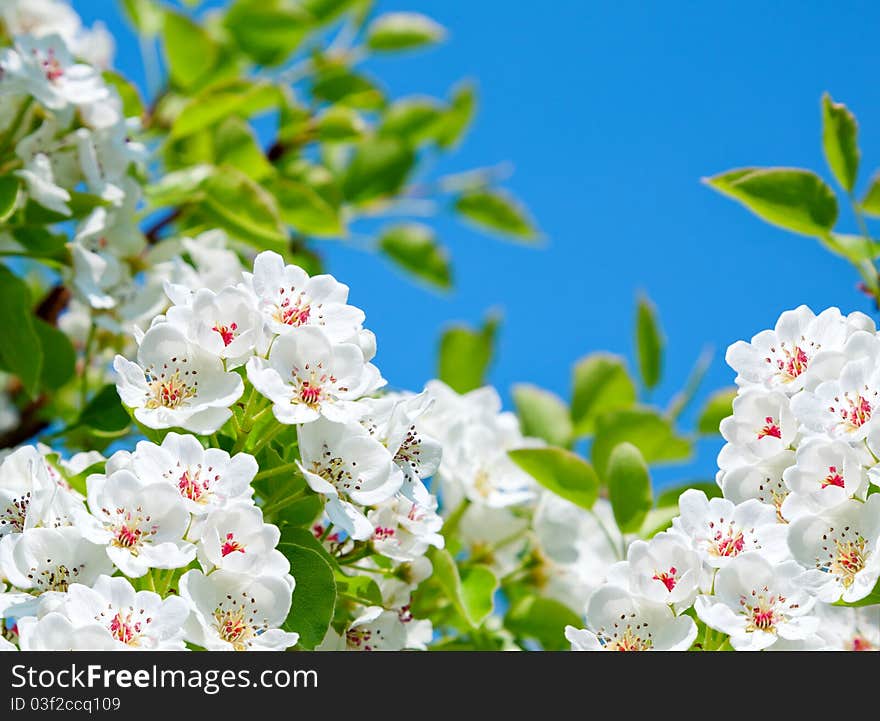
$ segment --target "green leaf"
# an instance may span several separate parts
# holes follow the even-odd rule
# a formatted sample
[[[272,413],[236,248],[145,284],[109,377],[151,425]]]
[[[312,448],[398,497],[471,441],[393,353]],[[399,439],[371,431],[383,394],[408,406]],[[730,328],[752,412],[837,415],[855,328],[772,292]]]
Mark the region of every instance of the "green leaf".
[[[215,135],[215,149],[216,161],[218,165],[229,165],[235,167],[257,182],[273,174],[274,170],[258,143],[252,128],[243,119],[233,116],[228,118],[217,127]]]
[[[396,138],[378,137],[364,141],[356,146],[354,154],[343,178],[343,193],[346,199],[354,203],[363,203],[397,193],[405,182],[415,163],[415,153],[409,145]]]
[[[313,26],[313,20],[309,13],[298,4],[288,2],[284,0],[236,0],[229,9],[224,20],[224,26],[232,36],[240,49],[258,64],[271,66],[284,62],[301,43]]]
[[[194,85],[214,68],[218,59],[219,47],[203,27],[184,15],[166,9],[164,14],[163,31],[164,43],[170,77],[177,86],[187,89]]]
[[[554,599],[530,595],[517,600],[510,608],[505,617],[504,626],[518,637],[537,640],[545,651],[557,651],[568,650],[570,643],[565,639],[564,630],[568,624],[579,628],[582,624],[581,617],[567,606]]]
[[[285,178],[278,178],[271,186],[277,200],[282,220],[294,227],[298,231],[310,236],[337,238],[345,235],[346,230],[338,207],[333,205],[307,184]]]
[[[380,15],[367,27],[367,46],[373,51],[397,51],[417,48],[441,42],[446,37],[446,32],[443,27],[430,18],[422,14],[410,12],[397,12]]]
[[[271,249],[283,253],[288,247],[288,238],[274,198],[264,189],[236,168],[224,166],[206,180],[203,186],[204,196],[200,208],[214,223],[242,241],[260,250]]]
[[[76,353],[67,335],[54,326],[38,318],[34,318],[34,328],[39,338],[42,351],[43,363],[41,371],[41,382],[43,387],[49,390],[57,390],[73,377],[75,371]]]
[[[0,325],[4,332],[3,341],[0,345],[0,365],[5,370],[17,376],[28,395],[33,398],[37,394],[43,366],[43,354],[39,335],[34,326],[30,293],[26,284],[4,266],[0,266]]]
[[[67,204],[71,211],[70,215],[61,214],[44,207],[32,199],[29,199],[24,208],[24,225],[44,226],[83,218],[90,214],[96,207],[109,205],[109,201],[98,195],[76,191],[68,191],[71,197]]]
[[[290,527],[305,526],[310,527],[315,521],[323,509],[323,502],[319,496],[312,494],[305,496],[290,503],[278,512],[276,520],[282,523],[287,523]]]
[[[116,72],[108,70],[103,72],[102,75],[105,81],[116,89],[122,101],[123,107],[123,113],[126,118],[137,117],[141,117],[144,112],[144,107],[139,90],[134,84]]]
[[[732,414],[732,404],[737,392],[735,387],[719,389],[709,397],[700,413],[697,425],[698,432],[705,435],[718,435],[721,421]]]
[[[523,435],[540,438],[555,446],[567,447],[572,441],[573,429],[568,407],[559,397],[552,393],[530,384],[518,384],[513,387],[513,396]]]
[[[65,234],[52,232],[45,227],[37,226],[20,226],[12,229],[11,233],[13,237],[26,251],[29,256],[55,260],[62,262],[69,263],[69,252],[67,248],[68,238]]]
[[[164,174],[157,182],[145,188],[145,195],[150,204],[155,208],[175,206],[200,199],[201,195],[197,195],[203,183],[214,171],[214,167],[206,164],[199,164]]]
[[[448,599],[461,617],[471,628],[478,628],[491,613],[494,600],[494,594],[498,587],[498,580],[489,568],[480,565],[472,566],[462,578],[454,560],[447,550],[434,549],[431,555],[433,566],[433,579],[437,581]]]
[[[771,224],[801,234],[822,238],[831,230],[837,220],[838,210],[836,198],[832,190],[814,172],[793,168],[744,168],[726,172],[703,181],[719,192],[738,201],[754,213]]]
[[[290,561],[292,574],[295,578],[296,584],[293,594],[291,608],[283,627],[287,631],[300,633],[297,649],[312,650],[322,642],[330,625],[336,604],[337,589],[333,571],[329,564],[314,550],[290,543],[280,542],[278,548]]]
[[[635,403],[637,396],[635,385],[629,375],[624,360],[617,356],[605,353],[595,353],[581,359],[575,366],[573,374],[573,387],[571,409],[571,415],[576,436],[590,435],[594,432],[596,419],[605,413],[630,407]]]
[[[333,105],[320,115],[317,120],[318,137],[325,142],[349,142],[359,139],[366,129],[367,125],[360,114],[355,109],[339,105]]]
[[[0,176],[0,222],[5,222],[12,214],[16,208],[21,182],[16,176],[12,175]]]
[[[386,104],[384,94],[378,86],[362,74],[356,73],[346,66],[340,65],[332,65],[321,70],[316,77],[312,89],[313,96],[319,100],[335,104],[339,103],[349,107],[367,110],[379,110]]]
[[[334,19],[355,4],[355,0],[302,0],[302,4],[305,10],[317,21],[321,23],[326,23]]]
[[[380,134],[399,137],[407,140],[412,143],[416,143],[432,138],[438,122],[443,116],[443,112],[436,100],[432,98],[418,97],[400,99],[392,104],[385,111],[378,130]]]
[[[508,451],[509,457],[522,469],[530,475],[541,485],[561,497],[585,509],[591,509],[598,497],[599,479],[594,469],[589,463],[573,452],[561,448],[546,447],[542,448],[527,448]]]
[[[490,316],[481,329],[475,330],[463,325],[456,325],[449,328],[443,333],[440,343],[437,377],[459,393],[465,393],[485,385],[486,374],[492,358],[498,321]]]
[[[860,204],[861,210],[865,213],[873,217],[880,217],[880,172],[872,178],[869,188]]]
[[[374,579],[364,576],[347,576],[339,571],[336,576],[336,586],[338,594],[349,596],[357,599],[364,605],[382,605],[382,593]]]
[[[149,38],[154,36],[159,33],[162,28],[163,22],[163,13],[159,6],[152,0],[122,0],[123,7],[128,18],[139,33]]]
[[[279,543],[284,544],[290,544],[303,547],[318,553],[336,572],[340,567],[338,561],[313,534],[311,529],[291,527],[287,526],[282,529],[281,536]]]
[[[677,435],[670,422],[653,409],[636,407],[603,414],[597,419],[595,435],[591,451],[592,459],[599,476],[607,480],[608,461],[614,448],[622,442],[629,442],[636,446],[648,463],[664,462],[685,460],[690,456],[692,449],[690,441]]]
[[[268,82],[244,79],[217,83],[207,87],[185,103],[173,122],[169,136],[172,140],[182,138],[219,123],[231,115],[247,118],[268,110],[281,104],[283,97],[281,90]]]
[[[434,132],[438,145],[444,148],[454,147],[461,141],[475,114],[477,104],[476,91],[472,84],[465,83],[455,89],[449,105],[437,122]]]
[[[877,605],[880,606],[880,581],[878,581],[871,592],[865,597],[857,601],[849,602],[841,600],[834,602],[834,606],[855,607],[861,607]],[[878,613],[880,613],[880,609],[878,609]]]
[[[860,151],[858,147],[858,125],[854,116],[845,105],[834,102],[829,94],[825,93],[822,98],[822,109],[823,125],[822,134],[823,148],[827,163],[835,178],[844,190],[851,194],[854,189],[858,172],[860,157]]]
[[[870,264],[880,256],[880,243],[872,239],[866,240],[862,235],[836,233],[832,232],[827,237],[820,239],[821,243],[832,252],[846,259],[854,265],[859,266]]]
[[[464,192],[455,202],[456,211],[482,229],[497,232],[503,235],[527,241],[535,241],[540,237],[523,205],[509,193],[496,189],[482,189]]]
[[[379,247],[389,258],[406,271],[439,288],[449,288],[451,284],[451,272],[447,250],[437,243],[433,230],[429,227],[422,224],[413,222],[393,226],[385,229],[379,238]]]
[[[81,413],[76,425],[83,425],[91,429],[102,433],[113,434],[121,433],[129,427],[131,420],[120,399],[114,384],[107,384],[100,389],[91,399]]]
[[[607,475],[609,490],[609,496],[617,525],[624,534],[638,531],[653,503],[651,480],[647,465],[639,449],[630,443],[624,442],[614,448],[608,461]]]
[[[647,297],[640,297],[638,301],[636,324],[636,346],[641,376],[646,388],[651,389],[657,386],[661,377],[663,362],[663,351],[664,341],[660,327],[655,306]]]

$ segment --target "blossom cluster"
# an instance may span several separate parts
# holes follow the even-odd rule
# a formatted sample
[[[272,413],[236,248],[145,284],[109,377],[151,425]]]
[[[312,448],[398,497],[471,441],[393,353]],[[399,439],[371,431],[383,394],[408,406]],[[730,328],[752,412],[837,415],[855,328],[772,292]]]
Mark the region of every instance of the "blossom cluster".
[[[817,315],[804,306],[783,313],[774,328],[730,346],[726,360],[737,373],[733,415],[722,421],[721,432],[726,442],[719,455],[717,482],[723,497],[708,498],[704,492],[690,488],[679,498],[679,513],[668,531],[628,546],[626,559],[608,568],[604,584],[590,596],[586,609],[586,629],[566,628],[566,635],[575,650],[687,650],[698,638],[697,618],[706,630],[700,643],[706,649],[728,644],[735,650],[865,650],[879,647],[880,625],[876,607],[849,608],[831,604],[866,602],[880,577],[880,496],[876,492],[880,478],[877,411],[880,391],[880,338],[872,321],[858,312],[845,317],[834,307]]]

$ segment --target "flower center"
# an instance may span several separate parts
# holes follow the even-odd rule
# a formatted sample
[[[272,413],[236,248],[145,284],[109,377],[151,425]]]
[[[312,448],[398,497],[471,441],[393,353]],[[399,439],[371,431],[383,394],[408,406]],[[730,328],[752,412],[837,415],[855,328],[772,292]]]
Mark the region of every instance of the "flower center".
[[[196,383],[191,386],[180,378],[180,371],[176,370],[172,375],[168,376],[153,377],[151,373],[147,373],[148,389],[145,406],[149,409],[155,409],[161,407],[175,409],[185,404],[197,394]]]
[[[228,325],[224,325],[218,322],[212,329],[220,335],[225,346],[229,346],[235,338],[238,327],[236,323],[234,322]]]
[[[721,531],[716,532],[711,546],[709,550],[714,555],[721,557],[734,557],[743,551],[745,545],[745,541],[743,532],[730,527],[725,534]]]
[[[324,445],[324,455],[321,461],[313,461],[309,469],[313,473],[319,476],[334,485],[338,492],[345,495],[352,491],[361,491],[362,483],[360,477],[355,477],[343,459],[339,457],[332,457],[329,449]]]
[[[669,592],[673,591],[677,583],[677,569],[673,566],[667,571],[656,571],[652,578],[663,583],[663,584]]]
[[[769,595],[753,592],[751,597],[742,597],[740,603],[748,620],[746,630],[750,632],[759,631],[774,633],[777,625],[784,618],[778,609],[779,605],[785,602],[784,596]]]
[[[821,486],[823,489],[831,486],[835,486],[840,488],[844,488],[844,479],[835,466],[829,466],[829,473],[821,482]]]
[[[875,650],[874,645],[869,641],[859,636],[855,636],[851,642],[851,651],[871,651]]]
[[[653,642],[651,638],[642,638],[633,630],[631,626],[627,626],[623,634],[612,638],[605,638],[603,644],[604,650],[613,651],[646,651],[653,648]]]
[[[109,625],[109,629],[113,637],[117,640],[128,645],[136,646],[139,645],[139,638],[142,631],[142,626],[140,622],[133,621],[131,612],[124,614],[120,610],[112,619]]]
[[[317,409],[328,396],[325,387],[328,383],[335,384],[338,380],[331,374],[323,372],[322,364],[318,364],[317,368],[312,368],[307,364],[304,369],[306,373],[301,376],[299,368],[293,368],[293,384],[296,389],[290,403],[301,403],[313,409]],[[339,390],[344,391],[348,389],[341,386]]]
[[[809,359],[805,351],[795,344],[791,351],[784,347],[781,348],[782,352],[782,357],[777,357],[776,364],[780,374],[785,381],[789,382],[795,379],[807,370]]]
[[[365,628],[356,628],[347,630],[346,635],[347,646],[353,649],[367,651],[371,651],[375,650],[375,642],[372,641],[373,632],[369,629]]]
[[[311,315],[311,306],[301,292],[293,301],[286,293],[286,289],[282,287],[278,290],[282,297],[281,302],[277,304],[274,314],[275,320],[286,325],[293,327],[299,327],[308,323]],[[294,288],[289,289],[293,292]]]
[[[181,495],[189,500],[197,502],[206,500],[202,497],[208,492],[208,483],[200,481],[200,471],[191,472],[191,469],[186,469],[180,477],[178,481],[178,488]]]
[[[221,639],[231,644],[236,651],[244,651],[249,645],[251,640],[257,635],[246,617],[246,609],[242,605],[228,610],[218,608],[214,612],[215,627]]]
[[[772,416],[768,416],[764,419],[766,424],[758,431],[757,436],[759,440],[766,437],[773,437],[781,440],[782,435],[781,430],[777,422],[773,418]]]
[[[840,402],[840,398],[835,398],[836,402],[840,403],[837,409],[841,422],[847,429],[851,431],[859,428],[870,420],[872,415],[873,409],[871,403],[859,393],[852,397],[847,393],[844,397],[845,404]],[[836,409],[832,406],[829,410],[833,413]]]
[[[64,70],[55,54],[54,49],[50,48],[47,51],[45,56],[39,59],[41,65],[45,76],[50,82],[54,82],[60,79],[64,74]],[[34,50],[35,56],[39,57],[36,50]]]
[[[245,547],[234,538],[234,534],[232,532],[227,533],[226,538],[221,547],[221,555],[225,557],[235,552],[245,553]]]
[[[128,550],[134,556],[138,555],[138,549],[153,535],[157,532],[157,527],[149,525],[151,521],[151,516],[142,514],[142,510],[139,506],[134,512],[119,508],[115,510],[116,521],[109,524],[113,536],[111,542],[114,546]],[[101,509],[105,514],[109,515],[106,509]]]
[[[24,530],[27,512],[30,504],[31,496],[29,491],[23,496],[15,498],[0,514],[0,534],[4,534],[8,532],[20,533]]]
[[[393,528],[383,527],[380,526],[375,528],[373,536],[376,540],[382,541],[392,537],[395,535],[395,531]]]
[[[835,539],[836,556],[832,562],[830,571],[839,577],[843,586],[848,589],[854,582],[856,575],[866,567],[867,548],[867,541],[860,536],[853,541],[842,541]]]

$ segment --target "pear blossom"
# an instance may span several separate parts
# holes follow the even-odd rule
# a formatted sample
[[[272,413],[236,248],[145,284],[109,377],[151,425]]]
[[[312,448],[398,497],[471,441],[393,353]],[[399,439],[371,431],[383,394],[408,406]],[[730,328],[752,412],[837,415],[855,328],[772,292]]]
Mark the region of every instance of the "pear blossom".
[[[755,460],[751,459],[742,464],[735,463],[733,468],[719,471],[716,479],[723,492],[723,496],[734,503],[738,504],[750,499],[755,499],[777,509],[778,518],[788,518],[782,510],[785,502],[790,493],[790,486],[784,481],[784,474],[795,465],[795,452],[786,449],[778,454],[765,459]],[[732,454],[727,454],[726,459],[729,461]]]
[[[111,651],[118,650],[118,644],[102,625],[96,622],[76,627],[63,613],[52,611],[41,617],[29,616],[20,619],[17,624],[21,651]]]
[[[48,467],[41,453],[34,446],[24,446],[7,455],[0,464],[0,537],[40,526],[52,527],[71,524],[77,500],[50,476]]]
[[[92,515],[90,523],[83,525],[83,531],[89,539],[106,547],[106,554],[123,573],[132,578],[143,576],[152,568],[170,569],[186,566],[195,556],[196,548],[183,540],[191,519],[177,489],[167,482],[143,480],[127,469],[119,469],[109,475],[95,474],[87,478],[88,504]]]
[[[72,212],[68,204],[71,199],[71,194],[57,183],[49,157],[43,154],[38,154],[26,162],[24,167],[13,172],[25,182],[29,197],[44,207],[61,215],[70,216]]]
[[[177,329],[167,323],[161,323],[150,328],[144,335],[139,346],[136,363],[117,355],[113,366],[118,375],[117,388],[123,403],[134,410],[135,418],[150,428],[168,428],[178,426],[197,433],[208,434],[215,432],[231,417],[230,407],[243,393],[243,382],[238,374],[225,371],[221,360],[192,343]]]
[[[725,498],[707,498],[704,492],[694,489],[687,489],[679,499],[680,516],[673,519],[672,531],[686,538],[709,566],[716,568],[724,567],[734,558],[748,551],[758,551],[772,561],[784,560],[788,553],[786,546],[786,525],[778,523],[775,508],[752,498],[737,505]]]
[[[264,251],[255,257],[253,274],[250,279],[261,312],[273,333],[286,334],[295,329],[306,327],[320,327],[332,343],[355,343],[364,319],[363,311],[347,304],[349,288],[328,275],[309,276],[301,267],[286,264],[280,255],[271,251]]]
[[[160,445],[141,440],[130,458],[130,468],[140,478],[150,482],[164,482],[172,486],[180,495],[183,508],[197,516],[202,516],[235,500],[249,499],[252,489],[250,484],[258,470],[257,462],[251,454],[241,453],[231,456],[225,451],[215,448],[205,449],[196,437],[169,432]],[[121,466],[121,456],[114,461],[114,467]]]
[[[193,611],[184,629],[187,640],[209,651],[282,651],[297,644],[298,634],[284,631],[279,628],[286,618],[290,608],[292,584],[276,576],[253,576],[220,569],[207,576],[199,570],[189,570],[180,580],[180,595],[191,603]]]
[[[511,508],[498,508],[477,504],[468,505],[461,518],[459,524],[459,540],[472,558],[479,558],[480,562],[488,566],[500,577],[514,570],[517,566],[527,542],[526,531],[529,526],[529,518],[519,515]]]
[[[373,547],[378,554],[397,561],[411,561],[424,555],[430,546],[444,548],[444,537],[439,533],[444,521],[436,512],[436,500],[429,496],[427,505],[423,506],[413,502],[403,496],[396,496],[381,503],[367,514],[368,519],[374,528],[372,536]]]
[[[332,522],[356,540],[366,540],[373,535],[375,529],[359,506],[379,504],[391,498],[400,489],[401,477],[392,473],[392,459],[387,449],[367,433],[359,423],[349,424],[334,423],[323,419],[299,427],[299,447],[302,460],[297,463],[311,489],[323,495],[327,501],[326,512]]]
[[[717,572],[714,583],[714,595],[697,597],[695,609],[700,619],[710,627],[729,635],[731,644],[735,650],[762,650],[776,643],[778,639],[796,641],[805,639],[813,635],[819,627],[819,618],[809,614],[816,601],[798,581],[803,571],[794,560],[774,564],[758,553],[750,552],[739,556]]]
[[[73,582],[90,585],[102,574],[110,573],[112,566],[103,546],[97,544],[84,537],[79,528],[70,526],[55,529],[45,528],[31,528],[19,534],[6,535],[0,542],[0,572],[15,588],[39,593],[54,592],[65,592]]]
[[[815,613],[822,620],[817,634],[824,640],[828,650],[847,651],[880,651],[880,606],[856,608],[841,607],[818,603],[815,608]]]
[[[828,380],[838,373],[846,359],[844,349],[846,341],[857,331],[874,332],[875,328],[871,319],[861,313],[853,313],[845,318],[837,308],[826,309],[817,316],[806,306],[802,305],[793,310],[782,312],[773,330],[765,330],[753,337],[750,342],[739,341],[730,346],[726,355],[726,361],[737,373],[736,383],[741,387],[760,386],[770,390],[780,390],[791,396],[805,388],[814,388],[821,381]]]
[[[255,356],[247,362],[247,376],[257,390],[273,402],[273,412],[279,422],[287,424],[302,424],[314,421],[321,417],[338,422],[359,420],[365,410],[356,403],[357,399],[378,389],[385,383],[376,367],[364,361],[360,347],[351,343],[333,343],[323,330],[317,327],[305,326],[292,334],[280,336],[274,341],[267,360]]]
[[[206,573],[218,568],[250,575],[270,575],[286,577],[290,569],[290,564],[282,553],[275,548],[280,539],[280,532],[277,526],[264,523],[262,511],[257,506],[241,502],[235,502],[213,512],[209,515],[200,529],[197,552],[199,561]]]
[[[861,600],[872,592],[880,576],[880,495],[872,494],[864,503],[850,500],[816,515],[808,514],[800,517],[791,524],[788,534],[788,544],[795,559],[804,567],[810,569],[804,580],[823,602],[834,602],[840,600],[851,602]]]
[[[789,406],[789,399],[782,392],[770,392],[757,389],[744,391],[733,401],[733,415],[723,420],[720,427],[721,435],[732,445],[742,447],[757,458],[767,458],[777,455],[788,448],[796,438],[798,429],[797,422]]]
[[[107,633],[115,642],[112,650],[183,650],[182,627],[191,612],[188,603],[179,596],[170,596],[164,599],[154,592],[146,591],[136,591],[126,578],[100,576],[91,587],[79,584],[72,584],[63,603],[63,614],[78,628],[90,626],[96,622],[105,628]]]
[[[575,651],[683,651],[688,649],[697,637],[697,627],[689,616],[675,616],[667,606],[644,599],[637,599],[625,590],[609,584],[598,589],[590,598],[586,614],[588,625],[586,629],[577,629],[572,626],[566,626],[565,635]]]
[[[342,639],[342,647],[335,650],[364,651],[395,651],[403,649],[407,642],[407,631],[397,612],[393,611],[388,611],[379,606],[371,606],[366,608],[348,627]]]

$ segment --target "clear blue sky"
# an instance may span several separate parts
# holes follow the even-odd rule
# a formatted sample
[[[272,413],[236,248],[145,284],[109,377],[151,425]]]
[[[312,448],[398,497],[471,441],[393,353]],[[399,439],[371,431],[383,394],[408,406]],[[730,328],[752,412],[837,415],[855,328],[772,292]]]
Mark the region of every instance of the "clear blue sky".
[[[833,3],[817,1],[711,3],[547,2],[538,5],[496,0],[381,0],[379,10],[416,10],[429,14],[450,29],[449,42],[431,52],[371,63],[393,97],[419,92],[441,96],[461,77],[478,79],[482,105],[475,125],[457,155],[439,169],[452,171],[510,160],[517,170],[507,185],[530,205],[547,238],[546,248],[532,249],[487,238],[448,219],[435,224],[455,259],[456,287],[450,295],[438,295],[401,279],[382,259],[348,247],[323,243],[331,271],[352,287],[352,302],[364,308],[379,341],[379,366],[394,385],[418,388],[434,373],[436,342],[443,324],[456,319],[477,322],[487,308],[498,307],[505,315],[498,358],[490,377],[505,395],[513,383],[526,380],[567,395],[572,363],[590,351],[606,349],[632,357],[632,321],[635,295],[642,289],[658,304],[668,341],[665,381],[655,396],[664,401],[682,384],[701,347],[713,344],[717,354],[701,397],[734,379],[722,359],[727,345],[771,325],[781,311],[806,302],[817,311],[831,305],[869,311],[869,303],[856,290],[853,270],[812,241],[771,228],[700,184],[700,177],[741,165],[790,165],[817,169],[829,180],[820,149],[819,98],[825,89],[850,106],[860,119],[863,166],[860,188],[880,164],[880,102],[876,78],[880,5],[866,2]],[[136,42],[121,22],[113,1],[73,2],[87,21],[102,17],[118,38],[117,67],[139,79],[142,75]],[[713,476],[718,443],[703,443],[688,472],[663,469],[657,479]],[[853,230],[847,214],[843,229]]]

